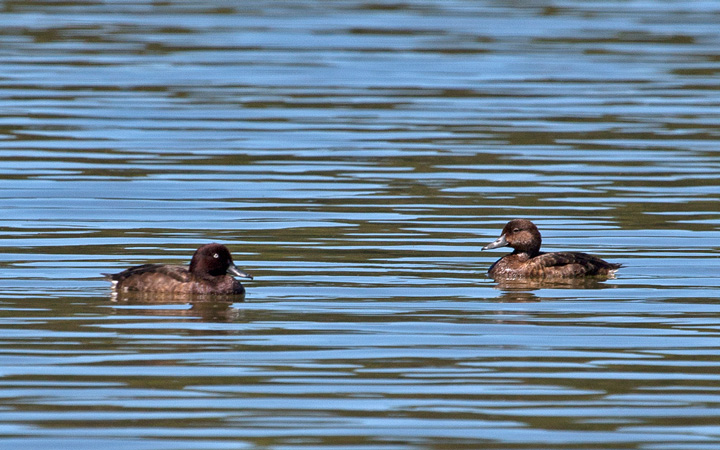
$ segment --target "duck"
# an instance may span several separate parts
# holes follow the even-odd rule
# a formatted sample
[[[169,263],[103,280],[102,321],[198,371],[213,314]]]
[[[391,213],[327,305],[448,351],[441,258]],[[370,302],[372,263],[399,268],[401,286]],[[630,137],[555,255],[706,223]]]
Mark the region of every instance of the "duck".
[[[132,267],[115,274],[103,274],[112,284],[113,291],[126,293],[130,292],[189,295],[197,294],[202,295],[212,294],[223,295],[241,295],[245,293],[245,289],[241,282],[235,279],[232,275],[246,279],[254,279],[251,275],[241,270],[235,266],[229,250],[224,245],[216,243],[204,244],[197,249],[193,255],[189,266],[156,264],[146,264]]]
[[[488,245],[484,246],[482,250],[488,250],[507,246],[512,247],[514,251],[495,262],[488,270],[488,275],[494,279],[576,278],[593,276],[602,277],[613,277],[622,264],[611,263],[595,256],[579,252],[555,252],[545,253],[540,251],[542,239],[539,230],[532,221],[525,219],[515,219],[508,222],[504,227],[499,238]]]

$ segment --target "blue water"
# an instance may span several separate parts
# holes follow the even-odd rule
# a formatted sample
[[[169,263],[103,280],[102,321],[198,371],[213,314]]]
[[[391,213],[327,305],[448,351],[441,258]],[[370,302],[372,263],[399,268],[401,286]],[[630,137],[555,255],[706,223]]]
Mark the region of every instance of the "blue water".
[[[5,2],[0,7],[0,343],[0,447],[99,449],[520,449],[715,449],[720,443],[720,281],[719,143],[720,2],[693,2],[387,2],[298,0],[291,2]],[[116,300],[100,274],[147,262],[186,263],[197,246],[214,240],[230,247],[237,265],[253,274],[244,303]],[[543,250],[582,250],[624,265],[615,279],[570,285],[493,282],[484,273],[505,251],[480,251],[515,217],[532,218],[543,234]]]

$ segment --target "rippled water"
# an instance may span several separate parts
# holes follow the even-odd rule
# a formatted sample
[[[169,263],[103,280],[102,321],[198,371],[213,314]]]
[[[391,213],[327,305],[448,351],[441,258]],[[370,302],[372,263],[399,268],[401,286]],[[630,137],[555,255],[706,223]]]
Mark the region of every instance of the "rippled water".
[[[551,2],[380,1],[188,2],[3,2],[0,6],[0,249],[0,446],[5,448],[144,449],[539,449],[715,449],[720,443],[720,307],[719,298],[720,96],[720,2],[559,1]],[[253,274],[245,303],[114,301],[101,274],[145,262],[186,263],[196,247],[210,240],[227,244],[239,266]],[[514,217],[533,218],[543,233],[544,250],[582,250],[625,265],[616,279],[577,285],[497,284],[484,273],[504,251],[479,251]]]

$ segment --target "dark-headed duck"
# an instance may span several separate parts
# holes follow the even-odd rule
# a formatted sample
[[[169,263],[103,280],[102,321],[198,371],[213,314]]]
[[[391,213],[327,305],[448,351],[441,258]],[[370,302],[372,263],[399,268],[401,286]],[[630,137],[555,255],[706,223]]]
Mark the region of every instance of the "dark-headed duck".
[[[148,264],[132,267],[116,274],[104,274],[118,292],[136,292],[172,294],[200,294],[239,295],[245,292],[243,285],[229,274],[243,278],[252,279],[251,275],[238,269],[234,264],[229,250],[223,245],[214,243],[201,246],[194,254],[189,266],[154,264]]]
[[[482,248],[484,250],[507,246],[513,247],[514,251],[498,260],[490,268],[487,274],[496,279],[543,278],[568,278],[590,276],[612,276],[620,268],[621,264],[610,263],[589,254],[577,252],[558,252],[546,253],[540,252],[541,242],[541,235],[537,228],[530,220],[516,219],[507,223],[503,229],[500,238]]]

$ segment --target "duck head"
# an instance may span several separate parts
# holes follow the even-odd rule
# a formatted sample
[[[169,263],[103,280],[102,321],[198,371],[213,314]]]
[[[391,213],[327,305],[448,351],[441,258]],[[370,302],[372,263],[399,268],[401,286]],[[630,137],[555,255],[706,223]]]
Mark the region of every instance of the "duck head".
[[[241,278],[252,279],[251,275],[241,270],[235,266],[230,253],[228,249],[222,244],[212,243],[201,246],[194,254],[191,260],[189,271],[194,274],[201,277],[211,276],[215,277],[230,274]]]
[[[532,256],[539,254],[541,243],[541,235],[538,229],[531,221],[524,219],[515,219],[507,223],[503,229],[500,238],[482,248],[485,250],[508,246],[514,249],[514,253],[526,253]]]

